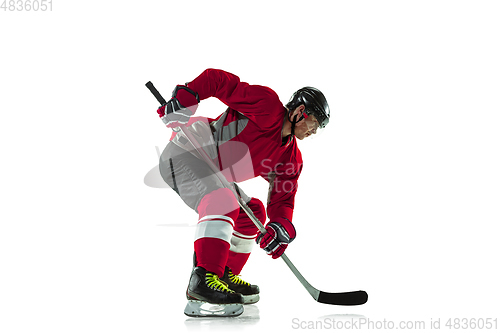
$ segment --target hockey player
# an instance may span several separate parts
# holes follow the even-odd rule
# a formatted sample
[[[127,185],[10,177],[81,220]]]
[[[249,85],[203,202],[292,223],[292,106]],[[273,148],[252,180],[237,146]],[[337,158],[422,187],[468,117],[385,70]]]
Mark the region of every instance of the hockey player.
[[[295,92],[286,106],[281,103],[276,93],[268,87],[241,82],[237,76],[221,70],[207,69],[191,82],[176,87],[170,100],[156,111],[168,127],[175,128],[184,123],[203,140],[208,138],[213,147],[204,148],[228,180],[262,223],[266,222],[266,209],[260,200],[246,196],[235,183],[259,176],[269,181],[266,233],[262,234],[241,209],[232,191],[224,187],[205,162],[200,159],[187,144],[185,138],[175,132],[160,158],[160,172],[163,178],[179,195],[185,203],[199,214],[194,243],[195,262],[186,293],[188,300],[216,304],[249,304],[259,301],[259,288],[241,279],[239,275],[249,257],[254,241],[273,258],[279,258],[297,235],[292,220],[297,183],[302,167],[302,157],[296,141],[309,137],[328,124],[330,115],[328,104],[324,96],[317,88],[305,87]],[[205,126],[198,126],[200,118],[194,117],[199,101],[214,96],[228,106],[227,110],[215,119],[205,118]]]

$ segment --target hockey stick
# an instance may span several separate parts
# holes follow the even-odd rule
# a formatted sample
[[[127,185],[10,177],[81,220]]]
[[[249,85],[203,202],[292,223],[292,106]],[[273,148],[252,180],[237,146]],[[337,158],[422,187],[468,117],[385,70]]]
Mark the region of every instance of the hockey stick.
[[[360,305],[366,303],[369,295],[364,291],[356,291],[336,293],[330,293],[318,290],[311,285],[302,275],[284,253],[281,257],[290,269],[314,299],[318,302],[326,304],[339,305]],[[263,234],[267,231],[262,224],[255,216],[250,208],[246,204],[216,166],[189,130],[187,130],[185,125],[178,126],[178,128],[207,164],[225,187],[231,190],[234,194],[240,206],[256,226]],[[150,81],[145,84],[161,105],[167,103]]]

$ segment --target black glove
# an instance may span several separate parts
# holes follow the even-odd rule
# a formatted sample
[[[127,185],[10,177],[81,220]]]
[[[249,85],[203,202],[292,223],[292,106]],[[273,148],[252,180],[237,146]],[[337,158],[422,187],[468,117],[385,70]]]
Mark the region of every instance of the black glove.
[[[172,94],[172,98],[165,104],[158,108],[157,112],[162,120],[168,127],[173,128],[180,126],[178,125],[188,123],[189,119],[195,112],[200,101],[198,94],[186,86],[177,85]]]
[[[259,232],[256,239],[256,243],[261,245],[259,246],[265,250],[267,254],[272,256],[273,259],[277,259],[283,254],[287,247],[290,242],[292,242],[295,237],[296,232],[291,222],[287,223],[287,228],[280,223],[276,222],[270,222],[266,227],[267,232],[263,234]]]

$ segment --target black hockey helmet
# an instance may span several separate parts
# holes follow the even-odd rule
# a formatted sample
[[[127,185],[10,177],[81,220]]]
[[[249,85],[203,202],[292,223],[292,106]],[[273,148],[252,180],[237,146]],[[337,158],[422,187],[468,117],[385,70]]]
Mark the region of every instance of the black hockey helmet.
[[[328,104],[325,97],[321,91],[313,87],[303,87],[295,92],[286,106],[289,111],[293,111],[299,106],[303,104],[305,105],[305,111],[306,115],[314,115],[318,121],[322,129],[328,124],[330,116],[330,112]]]

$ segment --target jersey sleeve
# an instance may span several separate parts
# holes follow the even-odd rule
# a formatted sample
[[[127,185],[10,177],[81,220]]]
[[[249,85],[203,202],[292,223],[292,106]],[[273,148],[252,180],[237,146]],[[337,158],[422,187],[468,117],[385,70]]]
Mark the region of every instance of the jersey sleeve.
[[[292,160],[285,161],[280,163],[270,172],[261,176],[269,182],[269,189],[267,207],[267,212],[270,222],[278,222],[286,220],[292,223],[294,207],[294,201],[298,186],[298,179],[302,170],[303,165],[300,151],[297,149]]]
[[[270,110],[281,110],[283,107],[276,93],[271,89],[267,87],[258,85],[251,85],[245,82],[241,82],[239,77],[226,71],[215,69],[207,69],[192,81],[187,84],[188,87],[198,93],[200,100],[206,99],[210,97],[215,97],[228,106],[250,118],[262,116],[269,118],[273,118],[273,112]],[[275,116],[282,116],[278,114]]]

